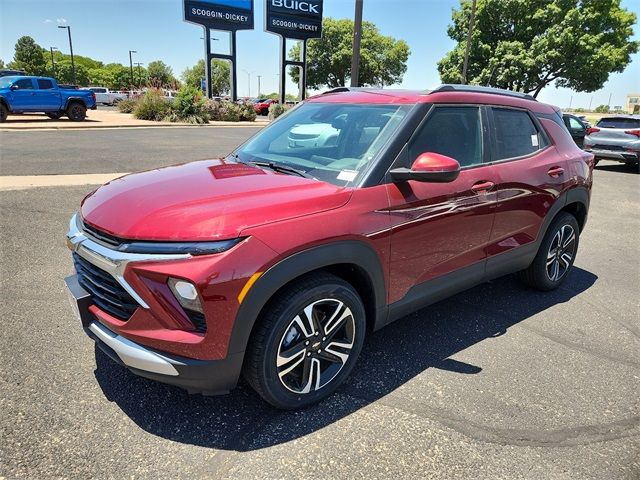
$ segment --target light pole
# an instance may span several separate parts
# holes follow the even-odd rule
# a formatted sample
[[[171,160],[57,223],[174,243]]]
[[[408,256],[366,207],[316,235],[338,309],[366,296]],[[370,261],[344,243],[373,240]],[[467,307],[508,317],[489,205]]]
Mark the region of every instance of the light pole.
[[[261,95],[261,75],[257,75],[258,83],[258,93],[257,95],[259,99]]]
[[[54,50],[57,51],[59,50],[55,47],[50,47],[51,58],[52,64],[52,75],[55,79],[56,73],[55,69]]]
[[[58,28],[63,29],[67,29],[69,42],[71,59],[72,67],[72,73],[73,85],[77,84],[76,77],[76,72],[75,67],[73,50],[71,32],[71,27],[67,25],[66,26],[60,25],[59,24]]]
[[[137,65],[138,71],[138,75],[139,79],[138,84],[138,89],[142,88],[141,87],[141,65],[144,63],[138,62],[134,63]]]
[[[462,84],[467,84],[467,73],[468,61],[469,57],[474,25],[476,8],[476,0],[472,0],[471,12],[470,16],[469,25],[467,36],[467,41],[465,49],[464,61],[463,61]]]
[[[353,47],[351,69],[351,87],[357,87],[359,84],[360,49],[361,44],[362,28],[363,4],[363,0],[355,0],[355,15],[354,26]]]
[[[247,71],[248,70],[243,69],[243,72],[247,73],[248,77],[248,93],[247,97],[250,97],[251,81],[251,72]]]
[[[135,51],[129,50],[130,66],[130,82],[132,87],[134,85],[133,68],[132,55],[133,53],[137,53],[137,51]]]

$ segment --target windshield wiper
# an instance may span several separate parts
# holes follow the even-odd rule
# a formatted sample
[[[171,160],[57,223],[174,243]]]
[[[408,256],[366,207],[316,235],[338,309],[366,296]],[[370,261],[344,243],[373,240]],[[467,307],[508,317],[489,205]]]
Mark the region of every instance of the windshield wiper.
[[[291,167],[273,162],[268,162],[252,161],[247,163],[261,167],[265,167],[277,172],[288,174],[292,174],[300,176],[304,178],[315,179],[315,178],[306,172],[302,170]]]

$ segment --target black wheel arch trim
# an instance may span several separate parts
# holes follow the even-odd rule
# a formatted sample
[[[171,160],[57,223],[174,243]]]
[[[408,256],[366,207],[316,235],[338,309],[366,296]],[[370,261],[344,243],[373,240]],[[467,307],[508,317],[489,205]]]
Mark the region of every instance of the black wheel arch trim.
[[[251,333],[261,311],[277,291],[296,278],[313,271],[341,264],[353,264],[366,272],[373,287],[373,292],[375,308],[375,318],[371,319],[374,326],[378,324],[380,319],[386,316],[387,309],[385,279],[383,269],[378,255],[372,247],[361,241],[351,240],[334,242],[300,251],[291,255],[280,261],[264,272],[251,288],[243,300],[237,313],[228,349],[229,355],[246,351]]]
[[[66,102],[63,110],[67,110],[69,107],[71,103],[78,102],[82,103],[82,104],[86,109],[87,107],[86,100],[81,97],[69,97]]]

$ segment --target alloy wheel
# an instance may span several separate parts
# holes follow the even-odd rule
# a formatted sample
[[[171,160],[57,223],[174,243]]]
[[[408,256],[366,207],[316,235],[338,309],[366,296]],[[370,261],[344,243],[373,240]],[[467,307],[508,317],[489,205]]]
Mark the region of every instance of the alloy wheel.
[[[561,279],[567,272],[571,266],[575,254],[576,240],[576,236],[574,228],[570,225],[563,225],[556,233],[552,240],[547,254],[546,269],[547,275],[550,280],[555,282]]]
[[[309,304],[298,313],[286,328],[278,346],[276,364],[278,376],[283,386],[294,393],[305,394],[322,389],[336,377],[348,361],[355,339],[355,323],[352,310],[340,300],[327,298]]]

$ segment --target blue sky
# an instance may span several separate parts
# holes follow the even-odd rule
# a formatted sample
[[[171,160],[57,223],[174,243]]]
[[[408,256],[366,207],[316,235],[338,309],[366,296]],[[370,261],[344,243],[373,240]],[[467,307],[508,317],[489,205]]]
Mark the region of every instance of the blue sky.
[[[128,50],[137,50],[133,60],[146,63],[160,58],[172,67],[176,76],[203,56],[202,28],[182,21],[182,0],[0,0],[0,58],[7,62],[12,59],[16,40],[23,35],[31,35],[43,48],[53,46],[68,54],[66,30],[56,28],[58,23],[71,25],[73,35],[74,53],[93,57],[106,63],[115,62],[128,64]],[[406,40],[412,50],[402,87],[420,89],[432,88],[440,83],[436,63],[454,45],[445,32],[450,21],[452,8],[458,5],[458,0],[364,0],[364,18],[377,24],[382,33]],[[263,93],[277,91],[279,38],[263,31],[263,0],[255,0],[257,30],[238,32],[238,75],[240,96],[248,95],[248,71],[251,76],[251,95],[257,95],[257,75],[261,75],[261,89]],[[566,89],[546,88],[539,96],[540,100],[565,107],[572,101],[572,107],[593,107],[607,102],[612,93],[611,105],[623,105],[626,93],[640,91],[640,54],[636,54],[624,73],[612,74],[602,90],[591,93],[576,93]],[[339,18],[353,17],[354,0],[324,0],[324,15]],[[214,48],[225,54],[228,48],[228,34],[216,31]],[[640,0],[623,0],[623,6],[640,14]],[[635,27],[635,40],[640,39],[640,28]],[[296,94],[295,85],[290,85],[288,92]]]

